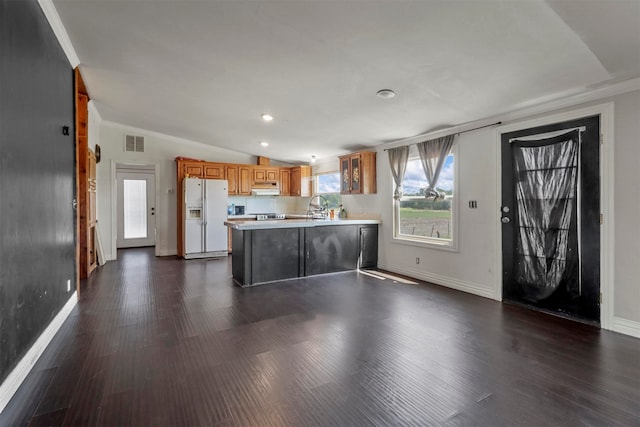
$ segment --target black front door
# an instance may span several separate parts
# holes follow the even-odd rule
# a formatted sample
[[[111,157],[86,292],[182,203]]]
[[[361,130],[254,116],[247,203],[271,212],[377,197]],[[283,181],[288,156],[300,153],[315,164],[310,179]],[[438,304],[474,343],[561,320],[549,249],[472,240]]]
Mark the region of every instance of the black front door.
[[[502,134],[502,208],[503,300],[527,305],[539,309],[595,323],[600,321],[600,213],[599,153],[600,129],[599,116],[575,120]]]

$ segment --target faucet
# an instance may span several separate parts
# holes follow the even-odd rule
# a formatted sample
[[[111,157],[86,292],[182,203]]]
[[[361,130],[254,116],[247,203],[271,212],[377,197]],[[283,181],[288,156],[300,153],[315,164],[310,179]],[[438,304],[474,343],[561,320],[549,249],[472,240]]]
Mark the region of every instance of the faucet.
[[[310,198],[307,212],[307,216],[313,219],[325,219],[328,214],[328,202],[324,196],[320,195],[316,195]]]

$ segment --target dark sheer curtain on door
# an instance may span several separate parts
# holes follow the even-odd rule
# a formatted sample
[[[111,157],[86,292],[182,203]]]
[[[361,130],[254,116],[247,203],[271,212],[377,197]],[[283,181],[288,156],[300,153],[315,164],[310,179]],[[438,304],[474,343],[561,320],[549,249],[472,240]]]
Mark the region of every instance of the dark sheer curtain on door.
[[[580,141],[580,132],[575,130],[556,137],[531,141],[512,141],[513,149],[514,181],[516,189],[516,230],[515,234],[516,280],[524,298],[535,302],[547,298],[560,286],[566,286],[570,294],[576,295],[580,294],[579,241],[577,234],[578,208],[578,176]]]

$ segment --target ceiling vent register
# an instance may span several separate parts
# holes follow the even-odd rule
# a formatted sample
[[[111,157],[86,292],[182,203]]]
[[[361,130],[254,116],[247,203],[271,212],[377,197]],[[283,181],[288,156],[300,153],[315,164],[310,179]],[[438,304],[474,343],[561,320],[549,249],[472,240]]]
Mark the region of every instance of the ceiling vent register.
[[[124,152],[144,152],[144,146],[145,140],[144,136],[125,135],[125,143]]]

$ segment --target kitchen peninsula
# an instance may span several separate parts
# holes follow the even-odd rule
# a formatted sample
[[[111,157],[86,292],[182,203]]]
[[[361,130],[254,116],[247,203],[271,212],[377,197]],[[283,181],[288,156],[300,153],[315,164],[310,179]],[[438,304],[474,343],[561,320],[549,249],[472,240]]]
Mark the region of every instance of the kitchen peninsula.
[[[241,286],[249,286],[281,280],[363,268],[373,268],[377,266],[378,220],[362,219],[320,220],[300,219],[286,219],[267,221],[228,221],[224,224],[232,229],[232,271],[234,280]]]

